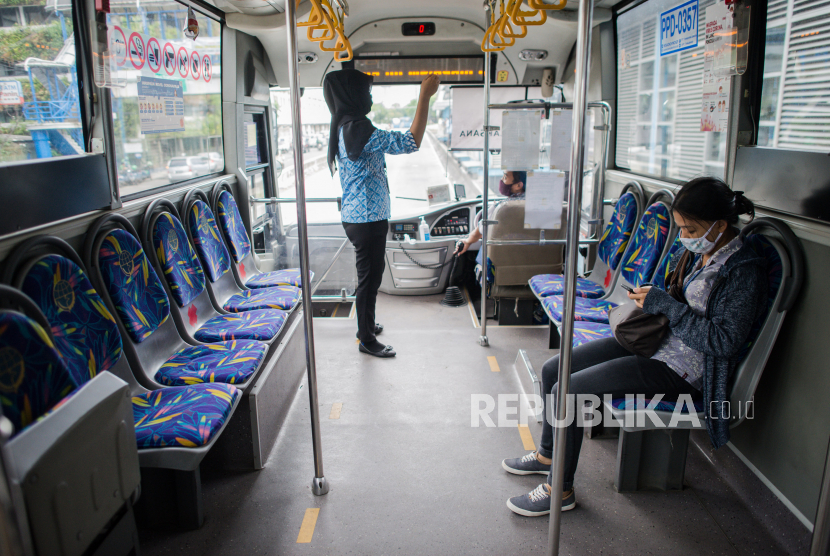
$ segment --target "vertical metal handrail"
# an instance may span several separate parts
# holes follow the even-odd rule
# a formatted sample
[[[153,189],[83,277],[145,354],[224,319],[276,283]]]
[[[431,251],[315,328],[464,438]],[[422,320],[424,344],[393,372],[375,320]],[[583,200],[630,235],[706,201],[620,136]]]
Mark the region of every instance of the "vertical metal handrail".
[[[827,556],[830,552],[830,446],[828,446],[828,450],[826,458],[825,467],[813,531],[812,539],[811,543],[810,556]]]
[[[549,556],[558,556],[559,550],[561,511],[561,500],[564,478],[566,428],[562,428],[560,423],[564,423],[568,412],[567,406],[570,380],[576,285],[576,272],[580,223],[584,154],[584,130],[587,106],[587,86],[590,64],[590,52],[593,0],[583,0],[579,3],[573,111],[572,142],[568,202],[568,217],[566,237],[566,262],[564,278],[564,301],[558,374],[553,458],[551,472],[551,509],[549,525],[548,552]],[[546,392],[546,400],[550,395]]]
[[[488,254],[487,240],[488,236],[489,166],[489,156],[490,112],[489,106],[491,67],[491,53],[486,51],[485,56],[484,81],[484,128],[483,161],[483,204],[481,221],[482,225],[482,243],[481,247],[482,267],[482,282],[480,316],[481,333],[478,343],[482,346],[490,346],[486,330],[486,313]],[[490,11],[492,7],[488,5],[487,14],[488,22],[490,19]]]
[[[605,174],[607,169],[608,157],[608,148],[610,143],[611,123],[611,107],[607,102],[601,101],[595,101],[588,104],[589,107],[599,107],[602,114],[602,128],[603,134],[601,158],[599,162],[599,167],[593,178],[594,182],[591,210],[591,222],[589,230],[589,237],[597,237],[602,230],[603,204],[605,192]]]
[[[309,388],[310,408],[315,475],[312,484],[312,492],[317,496],[328,493],[329,486],[324,476],[322,454],[314,342],[308,235],[305,200],[302,142],[302,132],[300,102],[296,16],[296,5],[293,0],[286,2],[289,80],[294,148],[295,177],[297,210],[298,243],[300,250],[300,259],[306,342],[306,357]]]

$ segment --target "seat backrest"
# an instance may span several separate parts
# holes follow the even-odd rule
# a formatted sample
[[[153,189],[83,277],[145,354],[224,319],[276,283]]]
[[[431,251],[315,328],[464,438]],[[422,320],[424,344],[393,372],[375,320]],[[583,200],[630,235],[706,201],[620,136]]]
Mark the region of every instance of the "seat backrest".
[[[181,307],[185,307],[194,299],[205,290],[205,279],[202,266],[181,222],[171,212],[161,212],[152,227],[152,245],[169,287],[174,301]]]
[[[0,407],[3,413],[14,425],[16,434],[45,414],[77,388],[73,380],[47,331],[29,317],[14,311],[0,310]]]
[[[682,244],[678,235],[673,242],[666,255],[662,257],[651,281],[654,286],[664,290],[666,290],[666,286],[668,278],[670,265],[672,259],[677,252],[682,246]]]
[[[597,255],[612,271],[616,270],[626,250],[627,246],[638,220],[639,212],[637,198],[632,192],[625,192],[619,199],[615,206],[613,213],[604,230],[599,242]]]
[[[113,229],[106,234],[99,248],[98,263],[104,285],[127,332],[135,343],[142,343],[166,321],[170,313],[169,301],[162,285],[137,239],[124,229]]]
[[[651,279],[663,255],[670,234],[673,227],[669,206],[659,201],[650,205],[643,214],[633,238],[630,247],[626,252],[622,266],[621,274],[622,278],[635,287]]]
[[[185,220],[191,236],[204,268],[211,282],[215,282],[230,270],[230,256],[220,236],[220,232],[216,224],[214,215],[207,203],[197,198],[192,204],[190,208],[186,208]]]
[[[56,349],[60,354],[75,384],[83,385],[102,371],[113,369],[122,355],[122,340],[115,320],[81,268],[71,260],[58,254],[49,254],[34,260],[24,274],[20,289],[36,303],[50,323]]]
[[[217,214],[220,226],[228,245],[233,260],[238,264],[242,262],[244,258],[251,253],[251,244],[249,240],[236,202],[232,194],[228,190],[223,190],[219,194],[216,204]]]

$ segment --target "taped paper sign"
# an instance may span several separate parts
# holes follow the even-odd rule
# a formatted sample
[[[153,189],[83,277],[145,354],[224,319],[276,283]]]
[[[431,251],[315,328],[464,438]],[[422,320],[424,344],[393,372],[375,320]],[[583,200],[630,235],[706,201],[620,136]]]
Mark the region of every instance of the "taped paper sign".
[[[520,171],[538,169],[540,154],[540,132],[541,122],[544,112],[540,110],[511,110],[502,112],[502,138],[501,169],[512,171],[516,170]]]
[[[698,46],[698,29],[699,7],[698,0],[690,0],[661,14],[660,29],[660,55],[664,56]]]
[[[483,149],[484,127],[483,92],[483,87],[452,87],[452,124],[451,145],[452,149]],[[525,87],[492,87],[490,95],[490,104],[502,104],[518,100],[524,100],[526,92]],[[489,149],[501,149],[501,131],[490,131]],[[494,127],[501,127],[502,110],[490,110],[490,125]]]
[[[573,119],[573,114],[572,110],[553,110],[550,115],[551,128],[550,147],[550,168],[564,171],[568,171],[570,167],[572,123]]]
[[[139,77],[137,81],[139,112],[140,126],[141,132],[145,134],[184,131],[184,116],[183,85],[181,81],[146,77]]]
[[[526,185],[525,204],[525,216],[524,229],[559,229],[561,225],[566,176],[565,172],[529,172]]]
[[[110,71],[127,70],[138,71],[143,76],[164,76],[199,81],[210,82],[214,70],[211,55],[204,52],[204,46],[199,50],[189,48],[180,41],[170,41],[123,29],[116,25],[110,28],[108,49],[111,63]],[[219,54],[219,48],[217,44],[212,54]],[[207,46],[209,51],[214,47]]]

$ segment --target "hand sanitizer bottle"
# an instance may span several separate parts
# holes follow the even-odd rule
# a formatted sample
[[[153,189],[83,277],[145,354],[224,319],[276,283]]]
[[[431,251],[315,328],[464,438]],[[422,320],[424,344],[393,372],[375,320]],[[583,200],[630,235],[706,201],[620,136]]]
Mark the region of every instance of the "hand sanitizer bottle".
[[[430,237],[429,228],[422,215],[421,220],[419,227],[420,234],[422,241],[430,241]]]

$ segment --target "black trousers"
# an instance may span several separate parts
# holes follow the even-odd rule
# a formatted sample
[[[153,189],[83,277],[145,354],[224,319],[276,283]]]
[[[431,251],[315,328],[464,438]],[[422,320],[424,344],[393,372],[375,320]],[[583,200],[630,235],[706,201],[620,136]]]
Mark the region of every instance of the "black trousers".
[[[388,220],[366,223],[354,223],[342,222],[348,238],[354,246],[358,283],[355,297],[356,313],[358,324],[359,340],[364,343],[372,343],[375,339],[375,310],[377,293],[381,283],[385,266],[385,254],[387,234],[389,229]]]

